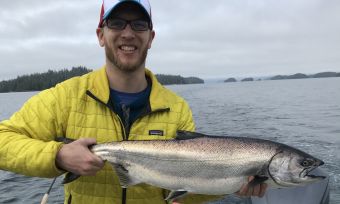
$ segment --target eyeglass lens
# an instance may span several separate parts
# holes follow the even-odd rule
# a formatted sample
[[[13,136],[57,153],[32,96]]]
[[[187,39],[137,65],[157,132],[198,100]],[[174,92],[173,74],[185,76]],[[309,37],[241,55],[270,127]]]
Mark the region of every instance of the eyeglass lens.
[[[114,18],[112,19],[107,19],[106,25],[111,29],[120,30],[122,30],[126,28],[127,24],[129,24],[133,30],[138,31],[145,31],[149,29],[149,24],[147,21],[143,20],[127,20]]]

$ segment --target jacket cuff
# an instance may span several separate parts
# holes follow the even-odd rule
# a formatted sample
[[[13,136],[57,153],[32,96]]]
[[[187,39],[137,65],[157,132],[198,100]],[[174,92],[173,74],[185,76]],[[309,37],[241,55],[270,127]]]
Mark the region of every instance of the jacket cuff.
[[[50,169],[51,171],[51,177],[54,177],[59,176],[65,173],[66,171],[58,167],[56,163],[56,158],[57,154],[64,144],[60,142],[56,142],[53,141],[48,145],[52,145],[53,152],[51,152],[52,156],[51,161],[50,159],[52,169]]]

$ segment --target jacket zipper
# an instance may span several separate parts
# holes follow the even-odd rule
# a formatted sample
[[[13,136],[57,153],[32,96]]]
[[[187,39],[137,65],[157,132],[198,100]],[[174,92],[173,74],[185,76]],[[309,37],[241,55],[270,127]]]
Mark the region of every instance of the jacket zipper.
[[[147,106],[145,109],[144,113],[143,113],[136,117],[134,121],[133,120],[129,126],[128,122],[129,116],[129,112],[123,104],[122,108],[125,119],[124,124],[122,120],[119,116],[119,115],[114,112],[113,108],[106,104],[100,100],[89,91],[87,89],[86,94],[98,102],[104,105],[110,109],[111,111],[115,113],[121,125],[122,129],[123,136],[123,140],[126,141],[128,140],[128,136],[130,131],[130,129],[135,121],[148,115],[154,114],[154,113],[170,111],[170,108],[166,108],[154,110],[155,111],[150,111],[150,106]],[[127,188],[122,188],[122,204],[126,204],[127,192]]]
[[[121,118],[120,118],[118,114],[115,113],[112,107],[111,107],[107,104],[103,102],[94,95],[89,91],[87,89],[86,94],[92,98],[96,101],[104,105],[110,109],[116,116],[117,117],[122,128],[123,138],[124,141],[129,139],[126,136],[126,130]],[[126,204],[126,198],[127,190],[126,188],[122,188],[122,204]]]
[[[122,128],[123,138],[124,141],[128,140],[127,133],[127,129],[125,129],[125,127],[123,123],[121,118],[120,118],[118,114],[116,114],[117,117],[120,123]],[[127,190],[127,188],[122,188],[122,204],[126,204]],[[124,113],[124,110],[123,111]]]
[[[146,116],[157,112],[168,111],[171,109],[169,108],[156,110],[154,111],[148,111],[148,109],[146,109],[145,113],[140,115],[141,116],[137,116],[136,119],[129,124],[129,109],[126,109],[126,106],[124,105],[123,104],[122,108],[124,116],[125,122],[124,120],[124,125],[118,114],[117,115],[121,124],[123,131],[123,139],[127,141],[128,139],[129,141],[128,135],[129,137],[130,130],[134,122],[138,119]],[[127,188],[123,188],[122,191],[122,204],[126,204],[127,192]]]

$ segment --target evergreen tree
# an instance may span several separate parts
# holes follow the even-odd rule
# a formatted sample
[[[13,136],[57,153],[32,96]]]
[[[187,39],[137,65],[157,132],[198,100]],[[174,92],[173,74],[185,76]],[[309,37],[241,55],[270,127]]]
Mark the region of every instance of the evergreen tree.
[[[65,69],[58,71],[49,70],[44,73],[36,73],[28,75],[19,76],[15,79],[0,82],[0,92],[13,92],[34,91],[38,91],[50,88],[63,81],[76,76],[80,76],[84,74],[88,73],[93,70],[88,69],[85,67],[80,66],[78,67],[74,67],[70,70]]]

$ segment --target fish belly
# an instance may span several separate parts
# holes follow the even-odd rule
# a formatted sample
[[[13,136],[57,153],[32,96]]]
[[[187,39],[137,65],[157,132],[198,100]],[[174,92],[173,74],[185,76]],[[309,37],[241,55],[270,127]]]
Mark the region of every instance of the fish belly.
[[[146,183],[151,185],[170,190],[184,190],[193,193],[215,195],[231,194],[239,190],[243,184],[247,182],[247,176],[238,175],[233,172],[221,171],[221,167],[217,164],[208,165],[198,161],[189,161],[185,162],[181,161],[155,161],[151,160],[145,161],[142,162],[129,163],[126,167],[129,173],[129,176],[142,183]]]

